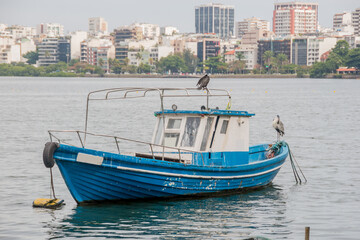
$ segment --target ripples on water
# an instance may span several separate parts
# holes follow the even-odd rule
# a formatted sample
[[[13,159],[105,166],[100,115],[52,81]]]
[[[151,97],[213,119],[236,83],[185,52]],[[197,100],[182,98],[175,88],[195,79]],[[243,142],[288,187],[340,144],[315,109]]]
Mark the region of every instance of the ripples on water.
[[[309,181],[306,185],[296,185],[288,162],[281,170],[271,186],[258,191],[219,197],[182,200],[168,200],[107,205],[77,206],[71,197],[56,167],[55,170],[55,186],[57,195],[68,203],[61,210],[33,209],[30,205],[35,198],[49,196],[49,170],[42,165],[42,149],[48,138],[47,129],[83,129],[85,111],[86,95],[89,91],[103,88],[133,86],[158,87],[194,87],[196,79],[144,79],[114,79],[0,78],[1,121],[0,148],[2,158],[0,172],[0,239],[28,239],[83,238],[87,239],[124,238],[161,238],[165,239],[182,238],[198,238],[243,239],[258,236],[274,239],[303,239],[305,226],[311,226],[311,239],[359,239],[360,214],[359,201],[360,165],[358,160],[360,153],[358,146],[360,129],[360,80],[262,79],[212,79],[209,87],[231,89],[233,108],[257,113],[251,122],[251,144],[275,141],[276,135],[270,124],[273,118],[278,113],[285,125],[286,138]],[[111,133],[149,141],[154,122],[153,111],[159,109],[158,98],[154,96],[141,103],[136,100],[125,106],[121,101],[113,106],[93,104],[90,119],[89,131]],[[130,116],[134,111],[142,116],[124,122],[124,117]],[[193,103],[184,101],[178,104],[179,108]],[[227,101],[215,103],[222,108],[226,106]],[[123,145],[122,148],[134,148],[138,146]],[[100,140],[92,138],[92,144]],[[109,151],[115,151],[108,145]]]

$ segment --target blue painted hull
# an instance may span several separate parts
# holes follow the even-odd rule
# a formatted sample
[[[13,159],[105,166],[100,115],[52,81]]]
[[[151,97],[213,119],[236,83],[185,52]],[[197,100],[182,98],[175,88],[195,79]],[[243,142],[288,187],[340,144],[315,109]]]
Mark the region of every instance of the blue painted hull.
[[[141,199],[163,197],[173,197],[198,194],[208,194],[226,191],[242,190],[248,188],[252,188],[264,186],[271,183],[283,164],[288,154],[288,148],[283,145],[280,152],[276,157],[269,159],[265,159],[265,150],[268,145],[260,145],[250,148],[249,163],[241,165],[228,167],[220,166],[201,166],[136,157],[110,153],[81,148],[72,147],[67,145],[61,145],[54,154],[54,158],[67,185],[74,199],[79,203],[95,201],[105,201],[120,200]],[[92,164],[77,161],[77,154],[82,153],[103,158],[102,164]]]

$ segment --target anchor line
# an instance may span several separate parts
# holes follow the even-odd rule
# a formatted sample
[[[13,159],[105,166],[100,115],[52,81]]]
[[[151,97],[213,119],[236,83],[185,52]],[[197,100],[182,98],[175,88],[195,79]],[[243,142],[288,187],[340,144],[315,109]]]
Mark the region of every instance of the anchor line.
[[[288,147],[289,151],[290,162],[292,167],[294,176],[296,181],[296,183],[302,183],[302,179],[298,171],[299,170],[306,184],[307,180],[303,172],[300,167],[300,166],[296,160],[296,159],[292,152],[288,143],[286,143],[287,147]]]
[[[295,163],[296,163],[297,166],[305,181],[306,183],[307,181],[307,180],[305,176],[298,163],[295,157],[292,153],[291,151],[291,153],[293,158]]]
[[[51,197],[51,191],[52,189],[52,194],[54,198],[55,199],[56,199],[54,187],[53,179],[52,168],[50,168],[51,183],[50,194],[50,199]]]

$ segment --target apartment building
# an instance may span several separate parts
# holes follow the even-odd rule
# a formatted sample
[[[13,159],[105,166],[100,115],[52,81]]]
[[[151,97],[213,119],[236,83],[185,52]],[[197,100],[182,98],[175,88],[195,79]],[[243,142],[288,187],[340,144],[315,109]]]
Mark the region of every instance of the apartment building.
[[[356,10],[352,12],[352,22],[354,29],[354,35],[360,36],[360,8],[357,8]]]
[[[213,33],[217,34],[221,38],[228,38],[234,35],[234,7],[220,4],[215,4],[211,3],[195,7],[195,25],[196,33]]]
[[[218,56],[220,53],[220,39],[212,38],[205,38],[203,39],[198,41],[197,46],[197,55],[199,59],[199,62],[203,62],[209,58]]]
[[[250,31],[260,29],[266,31],[270,31],[270,22],[265,20],[262,20],[258,18],[254,17],[250,18],[248,18],[243,20],[243,21],[236,22],[235,29],[235,35],[237,38],[241,38],[247,33]]]
[[[11,45],[6,45],[0,46],[0,64],[5,63],[9,64],[15,62],[20,62],[21,58],[21,49],[20,44],[13,44]]]
[[[281,38],[275,39],[269,38],[271,39],[260,39],[258,45],[258,56],[257,63],[261,65],[265,63],[264,57],[264,53],[267,51],[271,51],[273,52],[275,56],[281,53],[282,53],[286,55],[288,60],[290,60],[292,52],[291,51],[292,43],[292,39],[290,38]]]
[[[273,31],[276,35],[281,36],[294,35],[311,33],[315,33],[318,28],[318,3],[291,2],[287,2],[285,3],[275,3],[273,13]]]
[[[338,39],[334,37],[329,38],[321,37],[307,37],[299,38],[300,37],[293,39],[292,44],[292,54],[291,63],[298,65],[311,66],[316,62],[320,62],[322,55],[330,50],[335,46]]]
[[[94,17],[88,19],[88,25],[89,35],[93,36],[99,34],[99,33],[106,34],[108,33],[108,25],[107,21],[106,21],[101,17]]]
[[[352,23],[352,14],[349,12],[342,12],[344,13],[340,13],[334,14],[333,19],[333,29],[336,31],[340,30],[345,26],[351,25]]]
[[[93,38],[95,39],[86,40],[81,43],[81,53],[80,60],[81,62],[85,62],[91,65],[101,67],[105,72],[109,72],[110,70],[109,59],[111,58],[115,58],[115,48],[110,40],[106,39],[101,39]]]
[[[64,26],[60,24],[56,23],[40,23],[42,24],[38,24],[36,28],[36,34],[39,35],[45,35],[48,37],[55,37],[64,36]]]
[[[71,60],[70,44],[70,40],[64,37],[60,37],[62,38],[45,38],[38,46],[38,52],[39,56],[38,65],[41,66],[47,66],[49,65],[58,63],[59,61],[68,62]]]

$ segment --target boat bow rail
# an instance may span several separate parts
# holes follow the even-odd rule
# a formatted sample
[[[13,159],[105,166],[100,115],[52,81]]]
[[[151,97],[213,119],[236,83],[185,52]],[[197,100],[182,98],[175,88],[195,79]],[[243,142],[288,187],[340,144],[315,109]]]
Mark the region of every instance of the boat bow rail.
[[[204,165],[204,157],[203,152],[195,151],[181,148],[171,147],[163,145],[156,144],[149,142],[142,141],[116,136],[102,134],[98,134],[87,132],[86,134],[97,137],[112,138],[114,139],[118,153],[121,154],[119,144],[119,140],[131,142],[150,146],[151,153],[152,154],[148,156],[154,159],[159,158],[159,155],[155,155],[158,153],[153,151],[153,147],[160,147],[169,151],[173,157],[178,156],[178,161],[184,163],[189,163],[183,159],[182,154],[192,154],[194,159],[195,154],[202,157],[201,158]],[[62,139],[55,135],[55,133],[72,133],[76,134],[80,143],[82,148],[85,148],[84,141],[80,135],[86,133],[84,131],[78,130],[49,130],[48,132],[50,137],[50,141],[53,142],[54,138],[60,144],[62,143],[68,145],[78,147]],[[166,160],[164,159],[169,158],[165,156],[166,151],[162,151],[160,156],[161,160]]]

